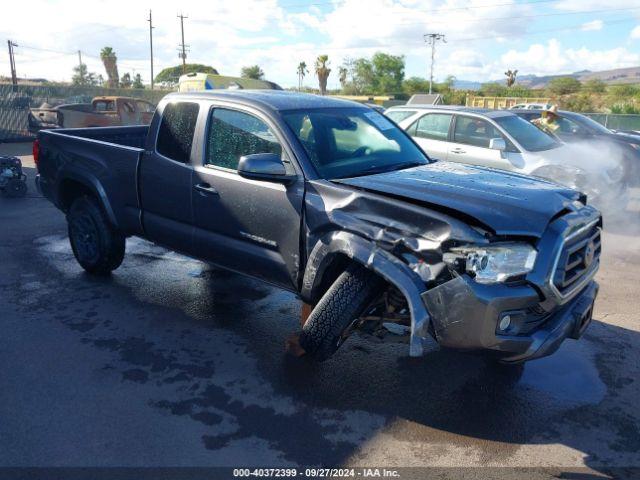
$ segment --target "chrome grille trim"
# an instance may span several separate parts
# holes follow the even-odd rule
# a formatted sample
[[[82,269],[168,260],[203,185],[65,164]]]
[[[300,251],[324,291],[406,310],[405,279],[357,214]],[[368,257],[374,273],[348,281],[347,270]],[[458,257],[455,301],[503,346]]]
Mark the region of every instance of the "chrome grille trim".
[[[583,226],[565,238],[562,243],[555,258],[548,283],[548,287],[557,298],[561,304],[566,303],[591,281],[595,275],[599,267],[600,261],[600,252],[594,259],[592,264],[578,275],[571,282],[565,283],[565,287],[562,291],[557,287],[554,281],[558,269],[558,265],[564,253],[567,253],[567,246],[572,240],[593,228],[600,222],[600,218]],[[600,238],[597,249],[601,251],[602,228],[598,227],[596,232],[591,236],[575,245],[570,245],[568,250],[567,263],[571,257],[571,254],[581,249],[590,240],[596,238]],[[574,265],[568,264],[574,268],[578,265],[574,259]],[[562,267],[568,270],[569,268]]]

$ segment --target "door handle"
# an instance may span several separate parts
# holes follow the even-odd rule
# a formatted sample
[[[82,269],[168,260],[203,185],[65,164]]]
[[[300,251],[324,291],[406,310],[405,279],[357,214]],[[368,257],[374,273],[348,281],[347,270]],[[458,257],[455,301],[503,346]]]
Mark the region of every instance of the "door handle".
[[[463,154],[467,152],[459,148],[457,148],[450,151],[453,153],[458,154]]]
[[[211,195],[218,195],[218,191],[208,183],[195,184],[194,189],[204,194]]]

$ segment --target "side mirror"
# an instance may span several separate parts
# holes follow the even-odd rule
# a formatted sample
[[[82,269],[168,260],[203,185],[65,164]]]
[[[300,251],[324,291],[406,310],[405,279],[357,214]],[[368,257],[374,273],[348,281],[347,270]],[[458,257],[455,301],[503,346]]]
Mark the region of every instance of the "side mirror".
[[[489,148],[493,150],[497,150],[502,151],[506,150],[506,143],[504,139],[502,138],[491,138],[489,144]]]
[[[245,178],[289,184],[295,179],[297,175],[288,174],[284,164],[280,156],[273,153],[261,153],[242,156],[239,161],[237,170],[239,175]]]

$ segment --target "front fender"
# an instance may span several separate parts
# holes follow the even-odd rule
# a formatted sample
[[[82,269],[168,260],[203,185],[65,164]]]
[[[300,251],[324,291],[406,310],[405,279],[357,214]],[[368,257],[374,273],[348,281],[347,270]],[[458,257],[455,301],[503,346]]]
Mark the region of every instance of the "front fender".
[[[317,298],[325,271],[334,260],[336,255],[344,255],[351,259],[360,263],[376,273],[399,289],[405,297],[410,308],[411,316],[410,356],[419,356],[423,354],[423,343],[428,335],[428,329],[431,319],[421,297],[426,288],[423,281],[403,262],[387,251],[382,249],[364,238],[349,232],[339,231],[326,234],[317,242],[310,254],[302,281],[301,295],[303,299],[308,302],[313,298]]]

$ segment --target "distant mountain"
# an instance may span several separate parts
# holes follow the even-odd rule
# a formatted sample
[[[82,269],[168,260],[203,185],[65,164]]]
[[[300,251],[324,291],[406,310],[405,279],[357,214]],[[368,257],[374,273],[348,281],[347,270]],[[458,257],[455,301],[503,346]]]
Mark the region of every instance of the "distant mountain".
[[[455,89],[462,90],[477,90],[481,87],[481,82],[474,81],[460,80],[456,79],[453,84],[453,88]]]
[[[517,83],[521,85],[536,89],[545,88],[551,79],[561,77],[572,77],[584,82],[591,79],[598,79],[608,84],[635,83],[640,83],[640,67],[629,67],[595,72],[587,70],[566,74],[542,76],[532,75],[517,75]],[[503,78],[493,82],[505,84],[507,80]]]

